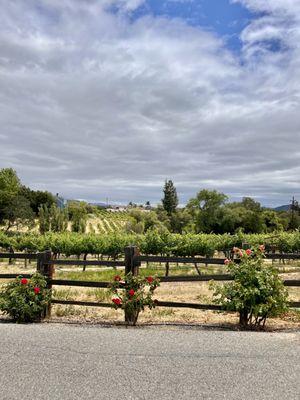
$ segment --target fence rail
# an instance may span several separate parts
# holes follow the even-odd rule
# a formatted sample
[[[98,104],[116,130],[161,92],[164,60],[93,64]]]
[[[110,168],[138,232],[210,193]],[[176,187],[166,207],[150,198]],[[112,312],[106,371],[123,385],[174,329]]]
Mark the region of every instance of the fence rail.
[[[40,253],[14,253],[10,252],[12,253],[0,253],[0,258],[4,258],[21,259],[32,259],[36,260],[39,256]]]
[[[125,266],[125,262],[124,261],[120,261],[90,260],[69,260],[59,259],[57,260],[53,259],[46,263],[49,265],[68,265],[89,266],[111,266],[109,267]]]
[[[203,264],[224,265],[224,259],[214,258],[159,256],[141,256],[135,246],[125,247],[124,260],[119,261],[54,259],[50,251],[39,253],[0,253],[0,258],[19,259],[33,259],[37,260],[37,271],[41,273],[46,277],[49,289],[53,286],[67,286],[97,288],[109,288],[111,282],[96,281],[57,279],[53,278],[55,265],[65,265],[96,266],[125,267],[125,274],[130,272],[135,275],[139,275],[139,268],[142,262],[161,263]],[[180,282],[206,282],[211,280],[220,281],[230,281],[234,278],[228,274],[202,274],[192,276],[188,275],[174,276],[166,276],[159,278],[162,283]],[[215,310],[224,311],[221,306],[213,304],[203,304],[184,302],[157,301],[156,306],[161,307],[184,308],[189,308],[205,310]],[[114,307],[111,303],[85,301],[52,299],[51,304],[71,305],[98,307]],[[270,254],[265,257],[272,260],[277,259],[300,259],[300,254]],[[283,281],[285,286],[292,287],[300,287],[300,280],[294,280],[288,279]],[[12,274],[6,273],[0,275],[0,279],[12,279],[17,277],[21,274]],[[289,306],[293,308],[300,308],[300,302],[290,302]],[[50,305],[46,313],[48,317],[51,313],[51,305]],[[22,274],[23,277],[30,278],[32,274]]]

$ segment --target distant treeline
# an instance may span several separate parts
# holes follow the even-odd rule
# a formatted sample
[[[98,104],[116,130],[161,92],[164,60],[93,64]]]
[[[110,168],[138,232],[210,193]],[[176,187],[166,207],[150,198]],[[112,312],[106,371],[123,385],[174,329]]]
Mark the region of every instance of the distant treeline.
[[[239,202],[228,202],[228,197],[224,194],[214,190],[200,190],[195,197],[190,199],[185,207],[178,208],[179,201],[174,183],[170,180],[165,182],[161,204],[155,207],[151,207],[150,202],[146,201],[146,207],[137,207],[132,203],[128,208],[128,212],[122,213],[123,224],[112,223],[113,228],[127,233],[144,234],[150,231],[156,231],[161,234],[169,232],[183,234],[189,233],[196,234],[202,233],[233,234],[240,232],[247,234],[271,233],[281,231],[292,231],[300,228],[300,207],[295,200],[288,211],[277,211],[262,207],[260,203],[249,197],[245,197]],[[97,233],[99,229],[88,222],[90,217],[96,217],[103,218],[103,211],[97,206],[93,206],[85,202],[74,201],[62,208],[57,207],[56,199],[50,192],[34,191],[22,185],[15,171],[9,168],[0,169],[0,228],[4,231],[38,228],[41,234],[49,232],[64,232],[69,230],[73,232],[84,233],[88,231]],[[105,222],[106,226],[110,217],[116,219],[106,211]]]

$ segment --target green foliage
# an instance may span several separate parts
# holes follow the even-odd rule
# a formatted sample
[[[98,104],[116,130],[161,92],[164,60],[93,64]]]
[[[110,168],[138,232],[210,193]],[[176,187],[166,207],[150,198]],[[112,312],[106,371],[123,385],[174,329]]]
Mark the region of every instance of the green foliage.
[[[249,250],[244,251],[237,248],[235,250],[240,259],[240,263],[236,263],[230,260],[226,260],[230,274],[234,277],[234,281],[226,284],[223,286],[212,284],[214,290],[215,303],[220,304],[227,310],[232,311],[238,311],[240,315],[240,324],[245,327],[264,327],[267,318],[278,316],[287,310],[287,291],[275,268],[263,262],[263,246],[254,251]]]
[[[166,180],[165,183],[163,191],[164,192],[164,196],[162,200],[163,207],[166,212],[170,215],[175,211],[178,205],[178,198],[176,189],[172,181],[173,180]]]
[[[34,218],[37,213],[40,206],[44,204],[50,207],[55,201],[53,196],[48,192],[34,191],[22,185],[15,171],[10,168],[5,168],[0,170],[0,224],[6,224],[5,229],[9,230],[13,227],[28,226],[30,229],[33,225]]]
[[[53,232],[63,232],[67,230],[68,224],[68,213],[67,209],[60,209],[53,203],[50,208],[44,203],[39,209],[39,229],[41,234],[52,231]]]
[[[222,207],[227,199],[227,196],[214,190],[212,191],[206,190],[202,190],[197,194],[196,198],[190,200],[187,207],[195,221],[195,227],[197,233],[202,232],[206,233],[215,232],[219,232],[219,223],[220,223]]]
[[[39,209],[38,218],[39,216],[39,230],[41,234],[43,234],[50,231],[51,229],[50,215],[50,211],[47,205],[42,205]]]
[[[49,304],[51,297],[51,291],[47,287],[47,283],[43,276],[37,273],[33,275],[30,279],[19,277],[4,286],[0,293],[0,310],[8,315],[16,322],[31,322],[40,320],[43,316],[44,308]]]
[[[241,247],[243,243],[249,243],[249,246],[256,247],[263,243],[266,247],[266,251],[276,251],[280,253],[294,253],[300,251],[300,232],[280,232],[269,234],[245,234],[240,232],[233,235],[227,234],[173,234],[168,231],[148,230],[145,234],[141,235],[137,234],[123,233],[97,234],[92,233],[84,234],[69,232],[58,233],[48,232],[43,235],[36,233],[11,233],[7,234],[0,230],[0,249],[7,250],[11,248],[15,251],[25,251],[38,252],[50,249],[55,253],[63,254],[66,256],[79,256],[84,254],[108,256],[116,259],[124,253],[124,247],[130,245],[135,245],[139,247],[142,254],[157,255],[200,256],[213,256],[216,251],[222,251],[229,256],[229,254],[233,247]]]
[[[0,170],[0,223],[2,223],[5,218],[5,211],[10,204],[13,198],[18,195],[21,185],[16,173],[13,169],[9,168],[4,168]]]
[[[128,214],[129,218],[125,226],[125,231],[127,232],[141,234],[149,230],[153,230],[157,229],[158,230],[162,229],[166,230],[165,226],[162,223],[159,219],[157,213],[150,211],[144,211],[137,209],[132,209]]]
[[[4,168],[0,170],[0,191],[1,197],[0,195],[1,200],[5,199],[7,195],[8,196],[13,196],[17,194],[18,194],[21,184],[19,179],[15,171],[11,168]]]
[[[191,215],[188,211],[187,209],[177,209],[171,214],[169,222],[170,224],[170,230],[175,233],[179,233],[181,234],[185,232],[189,232],[194,231],[194,229],[193,220]]]
[[[277,212],[272,210],[264,210],[262,213],[262,217],[264,225],[264,231],[267,232],[281,231],[287,228],[286,224],[284,227],[284,223]]]
[[[20,194],[28,200],[30,204],[30,206],[35,215],[38,215],[39,209],[39,208],[43,206],[47,206],[49,208],[53,205],[55,205],[55,200],[54,196],[50,193],[46,191],[35,191],[25,186],[21,186],[20,190]]]
[[[68,212],[70,216],[71,220],[71,226],[72,232],[84,233],[86,231],[87,219],[88,215],[87,213],[86,204],[83,202],[72,202],[68,207]]]
[[[34,214],[30,206],[29,201],[24,197],[19,195],[15,195],[17,196],[12,197],[9,204],[4,207],[2,211],[3,219],[6,224],[5,228],[7,232],[14,227],[19,228],[23,226],[32,227],[34,224]]]
[[[113,297],[112,301],[116,309],[120,308],[124,310],[125,314],[125,320],[128,324],[135,325],[140,311],[144,310],[146,306],[151,309],[155,307],[155,302],[153,299],[154,290],[159,286],[159,280],[150,276],[148,277],[134,276],[129,272],[122,281],[121,275],[116,275],[110,287]]]

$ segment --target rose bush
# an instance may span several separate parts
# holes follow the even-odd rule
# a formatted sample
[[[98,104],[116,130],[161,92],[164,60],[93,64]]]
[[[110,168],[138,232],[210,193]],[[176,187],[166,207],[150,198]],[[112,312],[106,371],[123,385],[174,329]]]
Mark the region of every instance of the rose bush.
[[[116,309],[123,308],[125,315],[125,322],[130,325],[135,325],[140,311],[144,310],[146,306],[152,309],[156,304],[155,300],[153,300],[153,295],[154,291],[159,285],[159,279],[151,276],[147,277],[133,276],[130,272],[122,279],[120,275],[115,276],[110,286],[111,291],[113,295],[112,301]]]
[[[0,310],[10,316],[16,322],[30,322],[42,320],[45,308],[50,303],[51,297],[51,291],[47,287],[47,283],[44,277],[40,274],[36,273],[29,279],[23,278],[20,276],[4,286],[0,293]]]
[[[240,323],[242,327],[264,328],[267,317],[274,317],[279,315],[287,310],[287,291],[275,268],[271,265],[264,262],[264,246],[260,245],[257,249],[250,249],[244,250],[237,248],[233,249],[238,261],[225,259],[224,263],[235,280],[222,286],[212,283],[210,288],[214,289],[214,302],[223,306],[224,309],[230,311],[238,311],[240,315]]]

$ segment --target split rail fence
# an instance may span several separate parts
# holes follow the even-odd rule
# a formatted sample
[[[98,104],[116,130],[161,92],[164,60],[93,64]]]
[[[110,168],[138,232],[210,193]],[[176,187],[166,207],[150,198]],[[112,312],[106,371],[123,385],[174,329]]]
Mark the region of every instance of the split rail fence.
[[[138,275],[142,262],[151,263],[166,263],[168,276],[169,272],[169,263],[188,264],[193,264],[197,270],[198,274],[194,276],[189,275],[169,276],[160,277],[160,282],[202,282],[214,280],[215,281],[230,281],[234,278],[228,274],[202,274],[198,266],[199,264],[224,266],[224,259],[220,258],[185,257],[140,255],[136,246],[129,246],[124,249],[124,259],[119,261],[58,259],[54,259],[51,251],[33,254],[19,253],[0,253],[0,258],[11,259],[19,259],[36,260],[37,272],[41,273],[47,280],[50,289],[54,286],[86,287],[91,288],[109,288],[111,282],[58,279],[54,279],[54,269],[55,265],[60,266],[64,265],[89,266],[102,266],[115,268],[124,266],[125,274],[130,272],[134,275]],[[206,304],[179,302],[162,301],[157,301],[157,307],[188,308],[207,310],[223,310],[221,306],[213,304]],[[52,298],[51,304],[86,306],[99,307],[113,307],[113,303],[69,300],[61,300]],[[300,260],[300,254],[267,254],[265,259],[276,260],[274,259],[287,260]],[[13,279],[21,275],[26,278],[30,278],[32,274],[24,274],[0,273],[0,279]],[[300,280],[284,280],[284,285],[290,287],[300,287]],[[294,308],[300,308],[300,302],[289,302],[289,307]],[[46,312],[47,317],[51,317],[51,305]]]

